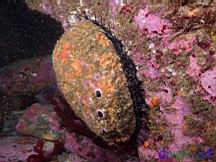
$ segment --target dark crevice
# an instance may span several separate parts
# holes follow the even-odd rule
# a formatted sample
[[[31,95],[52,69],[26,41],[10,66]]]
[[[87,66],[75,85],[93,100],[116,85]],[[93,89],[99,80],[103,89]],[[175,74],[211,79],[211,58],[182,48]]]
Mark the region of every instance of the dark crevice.
[[[0,67],[4,66],[17,60],[42,55],[51,55],[56,42],[60,37],[64,31],[60,23],[53,19],[48,15],[43,14],[37,11],[34,11],[27,7],[24,0],[1,0],[0,5],[0,63]]]

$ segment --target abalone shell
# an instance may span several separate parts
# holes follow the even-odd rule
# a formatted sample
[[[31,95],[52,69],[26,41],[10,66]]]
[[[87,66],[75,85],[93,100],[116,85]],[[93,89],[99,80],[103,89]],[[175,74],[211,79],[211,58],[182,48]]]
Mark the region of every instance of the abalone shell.
[[[56,76],[58,86],[69,104],[78,117],[80,117],[94,133],[110,143],[114,143],[123,142],[129,139],[135,130],[136,122],[132,97],[130,92],[127,78],[124,71],[122,62],[116,49],[104,30],[99,26],[91,21],[78,22],[67,31],[63,35],[57,43],[54,50],[53,57],[53,65]]]

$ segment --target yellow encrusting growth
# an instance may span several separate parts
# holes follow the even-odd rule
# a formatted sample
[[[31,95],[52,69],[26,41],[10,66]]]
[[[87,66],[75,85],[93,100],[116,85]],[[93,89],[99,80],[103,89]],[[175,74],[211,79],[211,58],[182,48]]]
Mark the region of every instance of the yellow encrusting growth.
[[[96,39],[99,43],[100,44],[105,48],[106,48],[110,45],[109,42],[108,37],[107,39],[103,33],[99,33],[96,37]]]

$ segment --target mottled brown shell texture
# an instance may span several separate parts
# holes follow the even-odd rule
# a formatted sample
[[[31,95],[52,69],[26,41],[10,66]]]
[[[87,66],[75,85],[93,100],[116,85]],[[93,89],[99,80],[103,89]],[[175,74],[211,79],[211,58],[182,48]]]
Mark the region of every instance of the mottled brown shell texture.
[[[136,92],[131,92],[132,86],[129,85],[128,79],[125,74],[126,74],[124,66],[113,42],[102,28],[91,21],[86,20],[86,21],[77,23],[67,31],[63,35],[56,45],[53,54],[53,65],[55,72],[58,86],[61,91],[74,112],[84,121],[91,130],[106,141],[112,143],[116,143],[123,142],[129,139],[134,132],[136,127],[136,120],[134,108],[134,96]],[[126,66],[130,66],[130,62],[129,64]]]

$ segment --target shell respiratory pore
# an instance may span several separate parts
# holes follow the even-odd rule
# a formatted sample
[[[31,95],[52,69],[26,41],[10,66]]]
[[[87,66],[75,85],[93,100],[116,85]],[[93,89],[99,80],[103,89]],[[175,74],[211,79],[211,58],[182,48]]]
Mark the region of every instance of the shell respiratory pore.
[[[133,99],[136,93],[137,92],[129,92],[132,87],[132,82],[128,81],[124,71],[130,71],[129,69],[125,68],[113,42],[109,38],[103,28],[88,20],[78,23],[73,26],[69,30],[65,32],[57,43],[54,50],[53,57],[53,65],[59,89],[61,90],[65,98],[77,116],[81,118],[94,133],[110,143],[117,143],[127,141],[135,131],[136,127],[136,119],[134,109],[134,103],[136,99]],[[131,67],[130,63],[127,65]]]

